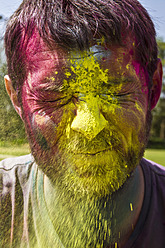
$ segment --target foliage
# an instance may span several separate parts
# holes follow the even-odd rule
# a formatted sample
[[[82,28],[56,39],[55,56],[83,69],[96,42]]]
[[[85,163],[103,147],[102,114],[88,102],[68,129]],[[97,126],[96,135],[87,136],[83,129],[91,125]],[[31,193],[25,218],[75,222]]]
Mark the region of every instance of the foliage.
[[[165,140],[165,74],[163,77],[163,83],[161,97],[157,105],[157,106],[153,112],[153,120],[151,134],[151,138],[153,139],[157,137],[158,137],[162,140]],[[159,58],[161,58],[163,66],[163,70],[165,71],[165,42],[164,42],[161,40],[156,41],[158,42],[159,54]]]
[[[6,64],[3,64],[0,69],[0,115],[1,119],[0,124],[0,141],[11,141],[14,143],[22,143],[26,142],[24,126],[21,119],[20,118],[14,109],[12,105],[9,97],[6,91],[4,81],[4,75],[5,75],[7,71],[7,67]]]

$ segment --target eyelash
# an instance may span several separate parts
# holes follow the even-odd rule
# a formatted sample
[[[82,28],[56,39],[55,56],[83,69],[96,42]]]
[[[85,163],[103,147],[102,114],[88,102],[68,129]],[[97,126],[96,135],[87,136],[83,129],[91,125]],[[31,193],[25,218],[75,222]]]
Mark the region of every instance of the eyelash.
[[[108,98],[108,96],[112,98],[113,100],[113,98],[124,97],[131,95],[131,93],[121,93],[117,94],[113,93],[115,94],[101,94],[100,97],[105,96],[107,96]]]
[[[53,104],[49,107],[58,108],[62,107],[66,105],[70,102],[75,98],[77,98],[74,93],[70,94],[69,93],[68,91],[66,95],[66,92],[65,94],[62,98],[62,96],[56,99],[49,100],[47,99],[37,100],[41,107],[46,107],[45,104]],[[108,94],[107,93],[103,94],[97,94],[96,92],[96,95],[99,95],[100,98],[105,101],[111,102],[112,104],[115,103],[122,101],[127,101],[128,99],[127,97],[132,94],[132,92],[126,93],[122,92],[124,93]]]
[[[52,108],[57,109],[62,107],[66,105],[71,101],[72,97],[69,97],[69,99],[66,95],[66,97],[60,98],[53,100],[44,100],[40,101],[42,100],[38,101],[38,102],[41,108],[46,108],[47,110],[47,108],[51,109]]]
[[[63,97],[61,98],[60,98],[52,100],[42,100],[42,102],[49,102],[47,103],[52,102],[57,102],[66,98],[67,97]]]

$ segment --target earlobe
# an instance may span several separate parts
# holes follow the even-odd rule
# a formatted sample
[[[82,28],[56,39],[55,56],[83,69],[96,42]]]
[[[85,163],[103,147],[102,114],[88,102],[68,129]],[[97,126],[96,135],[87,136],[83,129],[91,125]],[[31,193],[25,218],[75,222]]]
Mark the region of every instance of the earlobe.
[[[155,71],[153,75],[153,84],[151,90],[151,110],[155,107],[160,97],[162,85],[162,81],[163,73],[162,64],[160,59],[158,59],[157,65],[157,69]]]
[[[10,78],[7,74],[4,78],[5,82],[6,89],[9,96],[16,111],[20,116],[22,119],[22,112],[21,107],[18,100],[17,94],[12,85],[12,83]]]

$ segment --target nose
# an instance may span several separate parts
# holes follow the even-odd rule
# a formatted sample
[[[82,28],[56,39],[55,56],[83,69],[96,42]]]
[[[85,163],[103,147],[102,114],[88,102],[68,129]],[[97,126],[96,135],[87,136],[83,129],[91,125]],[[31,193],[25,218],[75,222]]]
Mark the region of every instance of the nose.
[[[108,122],[106,121],[104,117],[100,112],[98,104],[98,100],[97,97],[94,97],[90,98],[86,98],[80,99],[79,103],[78,101],[77,114],[73,120],[72,125],[71,123],[71,128],[75,131],[82,133],[87,139],[91,140],[99,133],[104,129]]]

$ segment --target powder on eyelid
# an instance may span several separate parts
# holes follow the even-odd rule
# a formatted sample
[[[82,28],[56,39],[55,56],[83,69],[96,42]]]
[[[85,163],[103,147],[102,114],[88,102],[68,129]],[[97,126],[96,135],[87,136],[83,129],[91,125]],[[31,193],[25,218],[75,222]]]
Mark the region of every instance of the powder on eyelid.
[[[103,70],[100,66],[99,62],[100,62],[101,58],[110,56],[110,50],[104,50],[104,48],[99,48],[102,46],[94,46],[90,48],[90,52],[77,53],[73,53],[71,59],[69,59],[70,67],[75,76],[74,79],[70,79],[71,73],[68,71],[66,71],[65,74],[68,79],[64,80],[64,84],[68,84],[72,91],[88,92],[88,93],[92,91],[94,92],[98,92],[99,93],[103,91],[103,83],[108,85],[109,81],[113,81],[114,78],[109,75],[108,74],[108,69]],[[118,91],[122,88],[120,84],[117,89],[116,85],[115,87],[111,86],[111,91],[107,93],[109,94],[114,94],[114,92]]]
[[[74,92],[78,92],[79,102],[77,106],[77,114],[74,119],[71,126],[72,129],[83,133],[90,140],[94,138],[108,123],[100,112],[100,106],[101,100],[108,104],[108,107],[114,111],[114,104],[117,104],[117,99],[115,96],[116,92],[119,92],[121,88],[121,84],[115,86],[111,85],[110,90],[106,87],[103,84],[108,86],[109,80],[111,80],[108,74],[108,69],[103,70],[100,66],[99,62],[102,57],[110,56],[111,51],[107,51],[102,47],[97,45],[90,48],[90,52],[77,53],[73,54],[71,59],[69,61],[71,70],[75,76],[73,79],[71,76],[71,72],[66,70],[65,74],[68,79],[63,81],[64,85],[68,85],[70,90],[74,93]],[[109,102],[113,102],[113,105],[109,105],[109,103]]]

